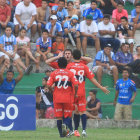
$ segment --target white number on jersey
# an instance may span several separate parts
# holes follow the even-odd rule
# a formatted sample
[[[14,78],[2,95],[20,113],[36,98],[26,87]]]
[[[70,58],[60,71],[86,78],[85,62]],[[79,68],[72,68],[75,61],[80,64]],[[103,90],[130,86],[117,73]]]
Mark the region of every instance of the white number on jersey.
[[[68,84],[66,87],[66,85],[68,81],[68,76],[63,75],[65,76],[57,75],[56,78],[57,79],[59,80],[57,86],[58,88],[62,88],[62,85],[64,89],[67,89],[68,88]],[[61,84],[62,80],[64,80],[64,84],[63,85]]]
[[[79,79],[77,79],[81,84],[84,80],[84,70],[79,70],[77,73],[79,77]],[[75,76],[76,74],[76,70],[74,69],[70,69],[70,71],[74,73]]]

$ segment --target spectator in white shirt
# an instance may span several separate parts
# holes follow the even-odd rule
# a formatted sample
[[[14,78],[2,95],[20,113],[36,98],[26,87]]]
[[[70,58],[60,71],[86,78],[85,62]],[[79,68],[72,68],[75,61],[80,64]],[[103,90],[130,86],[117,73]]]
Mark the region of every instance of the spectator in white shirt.
[[[112,48],[113,48],[113,52],[117,52],[117,51],[120,46],[120,42],[119,40],[115,38],[115,29],[114,25],[110,22],[110,15],[104,15],[103,21],[102,21],[98,24],[98,28],[100,37],[100,41],[101,49],[103,50],[106,44],[111,44]]]
[[[15,35],[17,36],[19,32],[19,28],[24,27],[28,30],[32,29],[31,30],[31,39],[35,36],[36,30],[36,23],[35,18],[37,14],[36,10],[36,6],[30,1],[32,0],[25,0],[21,2],[17,5],[15,12],[14,25],[15,23]]]
[[[95,41],[96,52],[98,52],[100,49],[100,42],[98,36],[97,38],[98,29],[97,25],[93,19],[92,15],[87,15],[86,18],[86,20],[82,21],[80,24],[80,30],[82,37],[82,43],[83,51],[83,55],[86,55],[87,42],[91,42]]]

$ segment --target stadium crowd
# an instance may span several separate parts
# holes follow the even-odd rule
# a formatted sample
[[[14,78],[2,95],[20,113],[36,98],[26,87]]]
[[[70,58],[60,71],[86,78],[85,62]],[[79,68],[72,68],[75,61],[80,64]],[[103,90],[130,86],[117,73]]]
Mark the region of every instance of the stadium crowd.
[[[98,84],[92,79],[94,75],[87,73],[87,78],[89,78],[93,84],[105,91],[102,86],[102,77],[104,73],[112,75],[114,80],[114,88],[116,88],[116,93],[114,101],[114,105],[116,105],[115,120],[126,119],[132,119],[131,107],[123,107],[126,106],[131,106],[131,103],[135,100],[136,92],[136,87],[140,89],[140,79],[137,74],[140,74],[140,45],[135,47],[135,41],[134,39],[136,30],[140,29],[140,5],[139,0],[128,0],[136,6],[131,12],[131,19],[128,18],[128,12],[124,8],[125,0],[91,0],[91,3],[80,4],[80,0],[22,0],[0,0],[0,62],[1,67],[0,78],[0,94],[7,94],[7,92],[3,92],[8,86],[7,82],[10,82],[15,85],[7,91],[13,93],[16,83],[20,81],[23,75],[22,68],[28,76],[33,68],[33,63],[35,63],[36,68],[35,72],[40,73],[40,62],[43,62],[53,68],[48,68],[45,72],[46,76],[42,80],[42,86],[38,86],[36,89],[36,118],[54,118],[53,90],[46,86],[48,82],[50,86],[54,83],[49,80],[50,74],[56,69],[67,67],[58,63],[66,61],[60,58],[66,58],[68,64],[67,69],[72,69],[71,62],[79,62],[86,66],[89,63],[93,63],[91,70],[97,77]],[[86,117],[94,119],[98,119],[102,118],[101,101],[96,98],[97,90],[90,90],[86,103],[87,107]],[[118,80],[119,73],[122,73],[122,77],[128,81],[131,88],[129,99],[129,101],[119,100],[116,106],[117,98],[125,95],[119,95],[122,85],[121,80]],[[87,52],[87,45],[94,46],[96,50],[96,55],[93,62],[89,55]],[[14,75],[13,70],[12,61],[20,75],[16,79],[12,79]],[[79,110],[84,130],[86,125],[85,121],[85,112],[83,113]],[[75,125],[77,131],[79,125],[76,121],[79,121],[79,114],[75,112],[74,117]],[[77,55],[79,54],[79,58],[73,50],[67,48],[69,42],[73,47],[77,47]],[[8,69],[7,76],[4,80],[2,74],[6,68]],[[31,48],[31,43],[37,43],[34,52]],[[117,114],[125,112],[124,118]],[[8,80],[8,75],[12,73],[12,76]],[[134,83],[128,79],[128,77],[136,82]],[[23,57],[25,60],[25,64],[22,60]],[[72,83],[76,86],[76,81]],[[3,86],[5,81],[7,86]],[[134,92],[134,96],[132,98],[132,92]],[[136,54],[133,53],[136,48]],[[34,61],[31,63],[30,58]],[[130,92],[128,91],[121,91],[122,92]],[[75,73],[74,69],[71,71]],[[79,136],[78,131],[77,132],[77,136]],[[36,38],[37,35],[40,38]]]

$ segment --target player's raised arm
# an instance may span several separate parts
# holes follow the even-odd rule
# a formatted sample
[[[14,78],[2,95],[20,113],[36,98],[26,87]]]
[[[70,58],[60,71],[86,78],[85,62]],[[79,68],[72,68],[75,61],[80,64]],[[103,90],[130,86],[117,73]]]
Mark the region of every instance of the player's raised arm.
[[[81,56],[81,60],[83,60],[87,62],[87,64],[91,62],[92,62],[92,58],[83,56]]]
[[[7,62],[5,61],[3,66],[1,67],[0,74],[0,85],[3,81],[3,75],[4,71],[7,66]]]
[[[63,52],[60,52],[59,55],[46,60],[45,63],[48,65],[50,65],[50,63],[55,61],[59,59],[59,58],[63,56]]]
[[[20,74],[16,77],[15,82],[16,80],[16,84],[22,79],[23,75],[23,73],[20,67],[17,63],[18,62],[14,62],[14,65],[19,73]]]
[[[109,94],[110,91],[105,87],[101,86],[97,81],[95,78],[94,78],[90,79],[90,80],[94,85],[102,90],[105,94]]]

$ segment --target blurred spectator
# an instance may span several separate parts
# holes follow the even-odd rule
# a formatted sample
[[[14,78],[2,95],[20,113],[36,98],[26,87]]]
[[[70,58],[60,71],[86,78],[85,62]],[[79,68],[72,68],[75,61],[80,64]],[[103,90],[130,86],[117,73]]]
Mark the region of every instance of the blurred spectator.
[[[114,87],[116,83],[116,82],[118,79],[118,70],[115,64],[116,58],[115,60],[115,55],[111,50],[112,46],[111,48],[111,44],[107,44],[104,48],[104,50],[100,51],[96,54],[95,59],[93,65],[93,72],[97,74],[97,78],[99,83],[101,84],[102,78],[103,73],[106,73],[110,75],[113,75],[114,81]]]
[[[1,65],[4,59],[4,53],[0,51],[0,65]]]
[[[134,5],[137,5],[135,4],[140,3],[140,0],[135,0]]]
[[[135,35],[135,31],[138,29],[140,29],[140,3],[138,3],[134,6],[137,7],[131,11],[131,22],[133,23],[134,29],[134,33]]]
[[[97,22],[102,20],[103,19],[103,15],[100,9],[97,8],[97,1],[96,0],[92,0],[91,3],[91,7],[85,10],[83,14],[83,17],[85,20],[87,15],[92,15],[92,19],[97,23]]]
[[[11,13],[11,20],[9,21],[13,22],[14,15],[15,13],[15,9],[18,3],[19,3],[23,0],[10,0]]]
[[[81,50],[81,46],[80,33],[80,26],[78,22],[78,16],[77,15],[73,15],[70,21],[66,21],[64,24],[63,29],[64,27],[64,38],[65,48],[67,48],[67,44],[70,38],[69,35],[70,33],[71,35],[74,40],[75,42],[76,40],[76,43],[77,49]]]
[[[112,15],[113,10],[116,8],[117,8],[117,3],[120,1],[124,1],[122,0],[102,0],[102,3],[100,2],[99,8],[102,10],[103,14],[107,14]],[[99,1],[101,0],[97,0]]]
[[[51,73],[52,71],[53,73],[53,69],[51,68],[47,68],[47,70],[45,70],[45,73],[46,77],[49,77]]]
[[[37,8],[37,19],[38,31],[40,37],[41,35],[41,31],[46,27],[44,26],[48,23],[50,15],[51,15],[51,10],[48,5],[48,2],[46,0],[42,0],[42,7]]]
[[[8,64],[9,64],[6,60],[1,68],[0,73],[0,94],[13,94],[16,84],[22,79],[23,75],[23,73],[21,69],[17,63],[15,61],[13,64],[16,68],[19,74],[18,75],[15,79],[14,76],[14,70],[13,72],[12,68],[7,71],[6,74],[6,78],[3,77],[4,71]]]
[[[57,16],[56,15],[52,15],[50,18],[50,22],[49,22],[46,24],[45,29],[48,30],[49,34],[49,35],[52,39],[54,42],[57,34],[62,35],[62,27],[60,23],[58,22],[57,21]]]
[[[126,67],[125,69],[124,67],[122,75],[123,78],[118,80],[116,84],[116,92],[114,101],[114,105],[116,105],[114,117],[115,120],[132,120],[132,103],[134,102],[136,95],[136,87],[134,82],[130,79],[129,80],[129,75],[130,75],[129,71]],[[134,96],[133,94],[134,92]],[[118,101],[117,99],[118,97]],[[116,103],[117,101],[117,105]]]
[[[40,117],[40,107],[41,97],[41,93],[40,86],[39,86],[37,87],[36,88],[35,94],[36,96],[36,119],[39,119]]]
[[[42,0],[31,0],[36,6],[37,7],[41,7]]]
[[[110,22],[110,15],[104,15],[103,21],[98,24],[98,28],[100,36],[100,41],[101,49],[104,49],[104,46],[107,44],[111,44],[112,48],[113,48],[113,52],[117,52],[117,50],[118,50],[120,46],[120,42],[119,40],[115,38],[115,29],[114,25]]]
[[[117,5],[117,9],[114,9],[112,13],[112,21],[116,28],[121,22],[121,17],[125,17],[124,16],[128,18],[128,14],[127,10],[124,9],[124,4],[121,2],[120,1]]]
[[[35,42],[32,39],[34,39],[34,38],[36,31],[36,23],[35,18],[37,14],[36,10],[36,6],[30,1],[32,0],[25,0],[21,2],[16,6],[15,15],[14,21],[15,27],[15,36],[18,36],[19,30],[21,27],[25,27],[30,33],[30,29],[31,29],[31,41]]]
[[[62,40],[62,36],[58,35],[56,37],[56,42],[53,43],[51,51],[54,55],[55,56],[56,56],[61,52],[63,52],[65,47]]]
[[[41,58],[43,58],[44,62],[47,58],[47,54],[51,52],[52,42],[50,38],[49,39],[49,34],[47,30],[43,30],[42,35],[42,37],[38,38],[36,42],[36,51],[35,55],[37,60],[38,60],[39,63],[36,63],[36,73],[39,73],[39,66]]]
[[[140,60],[140,46],[139,44],[136,48],[137,55],[136,53],[133,57],[134,61],[138,59]]]
[[[96,98],[97,90],[90,90],[89,92],[89,96],[87,98],[87,109],[85,110],[87,110],[86,114],[89,119],[99,119],[97,118],[101,119],[102,117],[101,103],[99,99]]]
[[[130,45],[130,52],[133,53],[134,42],[133,33],[133,26],[132,25],[128,23],[128,18],[126,17],[121,17],[121,23],[122,24],[118,25],[117,29],[117,33],[120,41],[122,43],[120,44],[128,42]]]
[[[49,0],[49,7],[52,8],[54,6],[58,6],[58,4],[59,0]]]
[[[25,63],[27,67],[29,66],[30,62],[30,57],[35,63],[39,63],[38,62],[33,56],[31,51],[30,40],[26,35],[26,30],[23,26],[20,30],[20,34],[19,35],[16,39],[17,43],[17,52],[21,57],[25,57]]]
[[[33,66],[29,65],[31,66],[28,67],[27,68],[21,60],[18,54],[17,53],[17,44],[16,39],[14,35],[12,35],[12,30],[10,26],[7,26],[5,30],[5,34],[4,35],[0,37],[0,48],[1,50],[4,54],[5,61],[6,59],[9,65],[10,63],[10,59],[14,60],[15,61],[25,70],[25,74],[29,74],[32,70]],[[8,67],[10,66],[8,65],[7,65]]]
[[[40,108],[41,118],[45,118],[45,112],[48,107],[53,107],[53,96],[52,91],[50,91],[47,87],[46,89],[47,82],[49,77],[44,77],[42,80],[42,85],[43,85],[40,90],[41,90],[41,97]]]
[[[79,18],[80,20],[80,15],[81,17],[80,12],[79,10],[74,8],[74,4],[73,1],[68,1],[67,6],[67,8],[69,19],[71,19],[73,15],[77,15]]]
[[[7,27],[5,26],[9,26],[13,29],[11,30],[14,31],[14,25],[11,21],[10,23],[11,13],[11,8],[6,4],[6,0],[0,0],[0,35],[1,33],[1,29],[5,29]]]
[[[65,1],[63,0],[59,0],[58,5],[59,6],[53,6],[52,9],[52,14],[57,16],[57,20],[58,22],[63,24],[65,20],[68,20],[68,14],[67,9],[63,8],[65,7]]]
[[[134,61],[133,58],[133,57],[132,53],[129,53],[130,47],[131,46],[127,43],[123,44],[122,43],[121,50],[121,51],[116,53],[116,62],[119,72],[122,73],[122,71],[125,66],[129,66],[132,70],[133,73],[139,73],[140,75],[140,61],[136,61],[138,60]]]
[[[97,36],[98,30],[97,23],[96,25],[95,21],[93,21],[92,15],[87,15],[86,18],[86,20],[82,21],[80,24],[80,30],[82,38],[82,39],[83,55],[87,55],[87,51],[86,50],[87,46],[87,42],[91,43],[93,46],[93,40],[95,43],[96,52],[98,52],[100,49],[100,42],[98,37]]]

